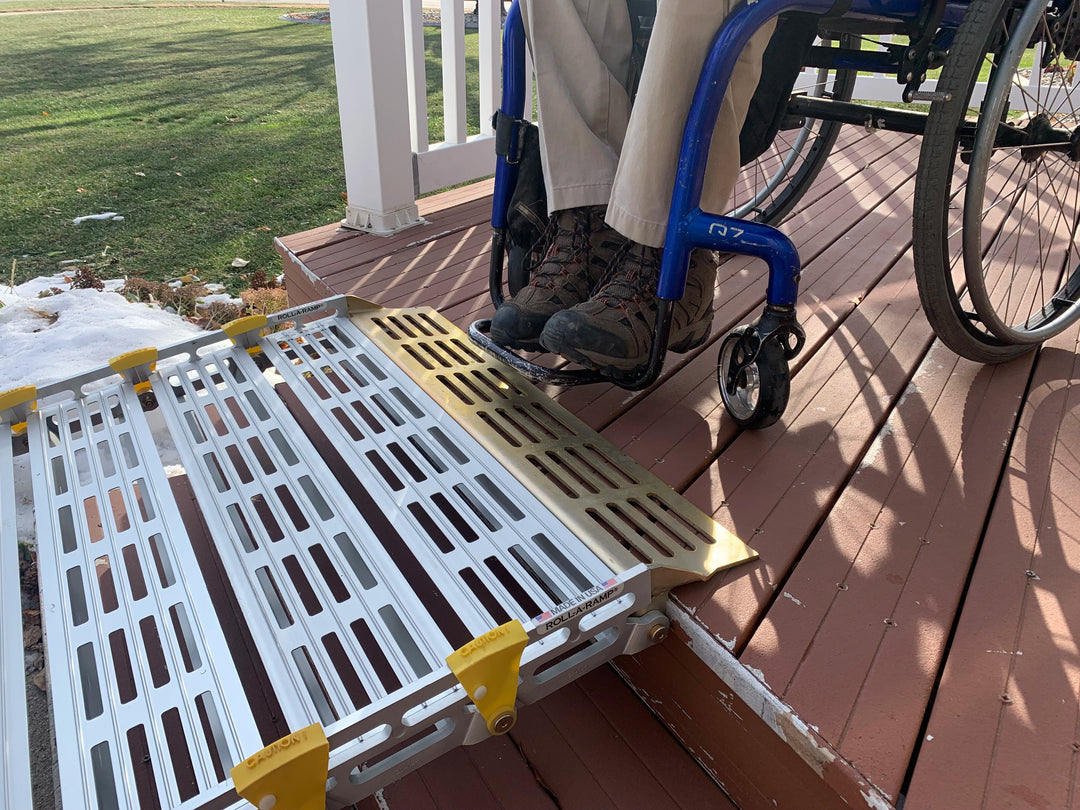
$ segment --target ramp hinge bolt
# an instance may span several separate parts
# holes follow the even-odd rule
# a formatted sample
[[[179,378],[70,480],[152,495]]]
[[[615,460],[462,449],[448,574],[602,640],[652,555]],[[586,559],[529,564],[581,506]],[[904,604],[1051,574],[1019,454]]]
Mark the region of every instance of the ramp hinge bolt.
[[[514,726],[516,720],[514,712],[506,712],[495,718],[493,722],[493,732],[498,735],[505,734]]]

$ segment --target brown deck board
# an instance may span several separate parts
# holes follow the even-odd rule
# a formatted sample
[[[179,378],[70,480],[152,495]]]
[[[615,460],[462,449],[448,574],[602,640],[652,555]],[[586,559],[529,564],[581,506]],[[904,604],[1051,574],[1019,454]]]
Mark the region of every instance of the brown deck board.
[[[677,489],[684,490],[721,449],[733,439],[737,429],[724,413],[716,382],[716,347],[699,354],[692,364],[653,390],[657,396],[641,398],[625,417],[614,423],[606,433],[631,437],[622,447],[628,454],[645,459],[655,473]],[[863,219],[845,232],[838,229],[832,233],[844,236],[843,246],[831,251],[824,251],[806,265],[798,315],[807,332],[807,347],[792,365],[793,378],[798,379],[803,367],[818,356],[817,350],[888,269],[894,257],[900,254],[910,241],[909,230],[901,223],[884,232],[880,224]],[[713,442],[702,441],[699,430],[685,437],[656,423],[665,419],[672,400],[685,403],[710,424],[720,424]],[[729,301],[721,298],[715,331],[719,337],[746,317],[728,318]],[[788,415],[796,413],[804,406],[814,386],[794,385]],[[882,205],[901,208],[910,202],[911,187],[909,183],[897,191],[898,200],[885,200]],[[751,288],[754,315],[761,306],[759,283]],[[823,379],[818,369],[813,369],[802,378]],[[740,300],[732,308],[738,313],[746,303]]]
[[[1080,534],[1077,449],[1080,445],[1080,397],[1073,381],[1080,377],[1077,355],[1077,333],[1074,329],[1050,341],[1040,354],[1016,434],[1010,461],[987,530],[913,776],[909,796],[910,808],[930,808],[961,799],[988,807],[1075,807],[1077,786],[1077,721],[1076,616],[1080,614],[1080,564],[1075,543]]]
[[[869,489],[864,499],[881,503],[881,512],[840,526],[863,538],[847,547],[815,541],[784,588],[791,598],[776,601],[774,625],[783,628],[787,655],[804,654],[786,689],[782,682],[768,681],[801,715],[815,718],[815,725],[859,768],[874,775],[875,784],[894,797],[899,791],[921,722],[919,716],[896,711],[898,706],[925,705],[929,696],[994,484],[1004,448],[981,437],[1007,435],[1012,423],[1012,404],[1006,397],[985,398],[994,373],[962,361],[938,400],[941,410],[917,437],[921,452],[904,467],[913,478],[880,495]],[[832,598],[825,616],[805,646],[792,639],[791,607],[813,609],[815,598]],[[1010,377],[1017,393],[1024,387],[1026,370],[1015,366],[994,371]],[[971,415],[955,409],[954,402],[965,398],[974,403]],[[832,558],[828,571],[815,570],[820,558]],[[885,427],[895,432],[905,415],[901,413]],[[843,583],[847,590],[825,589],[826,580]],[[879,459],[861,472],[888,469]],[[844,490],[855,498],[863,480]],[[931,353],[927,364],[937,365],[937,358]],[[816,578],[809,589],[798,584]],[[972,418],[964,432],[964,418]]]
[[[765,265],[743,256],[720,263],[712,337],[689,355],[669,355],[660,381],[640,393],[605,385],[548,390],[553,397],[758,550],[759,560],[673,592],[670,610],[683,621],[668,644],[616,662],[637,698],[606,667],[523,712],[511,736],[430,765],[386,790],[388,806],[476,807],[724,807],[715,779],[742,808],[878,807],[904,799],[905,810],[981,807],[1073,807],[1080,767],[1080,566],[1080,401],[1075,328],[1029,357],[993,368],[959,359],[936,341],[921,311],[909,249],[918,138],[848,127],[815,185],[783,226],[804,259],[798,314],[808,343],[792,364],[792,394],[783,420],[765,432],[741,433],[723,411],[715,378],[717,349],[729,328],[756,318],[764,298]],[[349,292],[391,306],[433,305],[461,327],[492,312],[487,290],[489,182],[447,192],[419,206],[429,223],[383,239],[318,229],[281,240],[311,275],[286,262],[291,297]]]
[[[597,678],[565,687],[554,699],[538,703],[539,711],[522,720],[520,740],[523,750],[535,767],[542,769],[544,781],[562,806],[567,799],[574,807],[619,808],[637,806],[653,808],[697,808],[704,802],[717,800],[716,786],[697,768],[682,771],[685,777],[696,771],[694,783],[699,792],[686,791],[664,771],[678,746],[668,735],[653,736],[647,748],[640,739],[628,739],[621,734],[609,715],[628,712],[637,714],[636,701],[607,668]],[[601,689],[611,691],[620,697],[619,705],[605,712],[592,698],[599,698],[601,703],[612,703],[610,696],[597,693]],[[567,764],[568,756],[581,764]],[[640,721],[629,727],[635,729],[643,725]]]
[[[759,560],[718,575],[712,581],[683,589],[678,598],[698,611],[703,621],[724,639],[733,639],[737,651],[742,649],[774,594],[772,584],[780,584],[824,512],[831,506],[890,405],[902,393],[913,365],[918,363],[930,338],[930,328],[917,315],[918,303],[913,279],[902,287],[890,284],[877,287],[862,301],[860,317],[845,322],[829,345],[809,362],[810,379],[821,384],[810,400],[774,430],[740,435],[724,455],[726,462],[717,466],[718,475],[706,475],[687,490],[687,496],[701,507],[711,507],[718,522],[750,541],[762,556]]]

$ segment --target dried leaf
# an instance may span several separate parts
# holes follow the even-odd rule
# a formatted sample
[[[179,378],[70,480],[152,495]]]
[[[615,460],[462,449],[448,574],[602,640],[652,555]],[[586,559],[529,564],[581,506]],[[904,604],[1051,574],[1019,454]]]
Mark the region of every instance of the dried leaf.
[[[34,309],[27,306],[27,311],[36,316],[48,321],[50,325],[55,324],[59,317],[59,313],[51,313]]]
[[[133,173],[135,174],[135,175],[140,177],[144,177],[146,176],[145,172],[137,171]]]
[[[35,646],[42,638],[42,631],[40,626],[29,626],[23,628],[23,645],[24,649],[29,649]]]
[[[241,268],[247,266],[251,261],[238,257],[237,257],[232,260],[231,265],[232,267]]]
[[[44,669],[42,669],[35,673],[32,679],[35,686],[43,692],[47,692],[46,673]]]

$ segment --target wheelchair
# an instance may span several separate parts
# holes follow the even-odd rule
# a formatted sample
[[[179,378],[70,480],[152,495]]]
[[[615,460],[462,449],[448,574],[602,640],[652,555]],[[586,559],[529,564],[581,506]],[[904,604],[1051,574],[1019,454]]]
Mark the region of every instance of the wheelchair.
[[[790,386],[789,364],[806,340],[794,314],[801,267],[796,247],[776,228],[816,179],[845,123],[921,135],[912,222],[915,271],[922,306],[937,337],[959,355],[980,363],[1002,363],[1030,351],[1080,318],[1080,89],[1073,75],[1080,52],[1080,0],[758,0],[739,4],[717,32],[701,73],[685,126],[657,292],[657,324],[647,369],[634,379],[614,381],[631,391],[646,388],[659,378],[671,322],[671,304],[683,295],[690,251],[696,247],[762,258],[769,266],[765,309],[753,323],[735,329],[721,341],[717,370],[720,393],[728,411],[741,428],[758,429],[775,423],[785,410]],[[743,173],[729,212],[702,212],[700,196],[710,137],[735,60],[752,34],[774,17],[778,23],[764,57],[763,74],[779,70],[781,79],[758,86],[743,131]],[[493,305],[502,303],[507,246],[507,209],[518,176],[513,126],[498,156],[492,217],[493,239],[489,284]],[[504,34],[504,82],[500,116],[514,123],[524,119],[524,36],[516,1],[508,14]],[[471,326],[470,335],[482,348],[539,382],[568,385],[602,381],[603,375],[587,369],[552,369],[498,346],[488,337],[489,319]],[[895,75],[900,96],[896,105],[870,105],[851,101],[858,71]],[[513,266],[508,273],[511,294],[528,279]],[[753,143],[770,145],[763,151],[746,149]],[[927,75],[940,74],[928,90]]]

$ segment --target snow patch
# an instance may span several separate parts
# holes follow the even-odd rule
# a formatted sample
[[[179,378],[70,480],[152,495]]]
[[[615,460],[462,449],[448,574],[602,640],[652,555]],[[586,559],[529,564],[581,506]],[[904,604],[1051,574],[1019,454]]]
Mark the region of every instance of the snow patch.
[[[151,346],[162,347],[202,334],[201,329],[177,316],[144,304],[134,304],[115,292],[89,289],[67,289],[59,294],[38,298],[39,291],[68,286],[63,276],[36,280],[0,294],[0,343],[5,347],[0,362],[0,391],[28,385],[42,386],[107,365],[109,359],[125,352]]]
[[[178,316],[144,304],[131,302],[114,291],[125,284],[123,280],[105,281],[105,290],[72,289],[65,275],[34,279],[16,287],[0,287],[0,345],[5,346],[0,358],[0,391],[30,385],[40,387],[104,367],[111,358],[126,352],[147,347],[165,347],[201,334],[203,330]],[[19,541],[31,545],[36,542],[29,454],[14,458],[17,537]],[[178,475],[184,473],[176,449],[157,440],[167,475]],[[148,415],[148,420],[163,419],[159,410]],[[60,292],[42,297],[38,294],[56,289]],[[164,370],[174,360],[160,363],[159,370]]]

